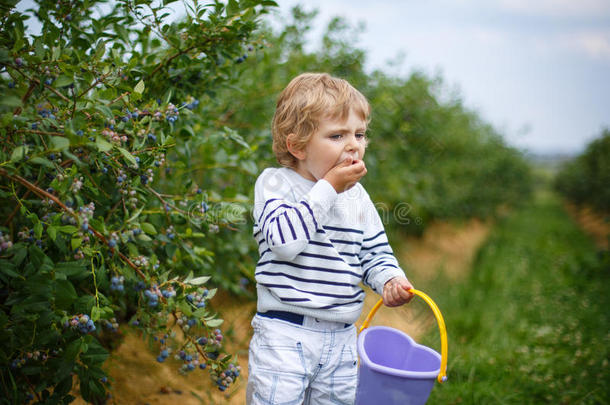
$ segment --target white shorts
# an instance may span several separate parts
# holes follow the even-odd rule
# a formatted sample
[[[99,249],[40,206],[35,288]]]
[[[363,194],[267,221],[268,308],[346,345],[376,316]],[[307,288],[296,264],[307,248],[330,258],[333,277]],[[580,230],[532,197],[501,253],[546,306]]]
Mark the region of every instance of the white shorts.
[[[346,327],[344,323],[322,321],[312,317],[304,316],[303,326],[282,320],[255,315],[252,321],[254,332],[249,348],[249,374],[247,390],[247,405],[294,405],[298,404],[315,405],[335,404],[350,405],[354,403],[357,383],[356,327],[352,325]]]

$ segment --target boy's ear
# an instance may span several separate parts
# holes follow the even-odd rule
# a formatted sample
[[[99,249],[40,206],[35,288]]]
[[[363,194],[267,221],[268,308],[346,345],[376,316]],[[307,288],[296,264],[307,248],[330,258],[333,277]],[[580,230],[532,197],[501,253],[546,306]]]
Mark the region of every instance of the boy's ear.
[[[286,141],[286,146],[288,150],[293,156],[299,160],[301,160],[305,159],[306,155],[306,151],[302,149],[297,148],[296,143],[297,134],[292,133],[287,136]]]

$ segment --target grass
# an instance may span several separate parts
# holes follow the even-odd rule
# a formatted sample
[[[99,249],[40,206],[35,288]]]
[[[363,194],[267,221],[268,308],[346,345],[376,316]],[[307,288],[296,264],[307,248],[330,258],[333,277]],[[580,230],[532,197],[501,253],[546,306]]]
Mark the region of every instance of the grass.
[[[469,276],[462,281],[451,283],[441,277],[428,285],[422,286],[437,302],[445,318],[449,335],[449,381],[434,387],[428,404],[610,404],[610,296],[608,289],[610,278],[608,252],[598,252],[592,241],[580,231],[563,210],[555,196],[547,192],[538,194],[534,201],[500,221],[478,254]],[[439,348],[438,330],[434,330],[423,339],[423,344]]]

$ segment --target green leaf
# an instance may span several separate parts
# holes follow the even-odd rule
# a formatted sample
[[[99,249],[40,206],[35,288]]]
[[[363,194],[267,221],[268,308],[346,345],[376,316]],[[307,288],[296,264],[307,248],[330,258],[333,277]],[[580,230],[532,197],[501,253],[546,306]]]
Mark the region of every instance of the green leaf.
[[[43,227],[42,223],[39,220],[34,226],[34,233],[37,239],[40,239],[42,235]]]
[[[35,164],[41,165],[47,167],[51,169],[55,169],[55,167],[50,160],[47,159],[42,157],[35,157],[29,160],[29,161]]]
[[[104,139],[103,138],[98,136],[97,138],[96,136],[96,143],[97,149],[101,152],[105,152],[111,149],[112,149],[112,144],[108,142]]]
[[[133,90],[134,92],[138,94],[142,94],[145,89],[145,85],[143,80],[140,80],[136,85]]]
[[[73,78],[69,77],[65,75],[61,75],[54,83],[55,86],[58,87],[62,87],[67,86],[73,83],[74,82]]]
[[[137,165],[137,163],[133,155],[125,149],[120,147],[117,147],[117,148],[120,152],[131,165]]]
[[[96,105],[96,109],[103,114],[110,120],[114,119],[114,116],[111,109],[108,106],[104,105]]]
[[[127,223],[133,222],[134,220],[138,218],[138,217],[141,213],[144,208],[144,206],[141,206],[127,221]]]
[[[99,307],[98,306],[94,306],[91,310],[91,319],[93,322],[97,322],[100,318],[101,314],[101,311]]]
[[[55,61],[59,59],[61,53],[61,49],[57,46],[52,48],[52,60]]]
[[[25,155],[27,151],[27,146],[17,146],[13,151],[11,155],[10,162],[14,162],[22,160]]]
[[[193,285],[201,285],[206,283],[211,277],[209,276],[203,276],[195,278],[187,281],[188,284]]]
[[[219,327],[225,321],[222,319],[213,319],[206,322],[206,325],[211,328]]]
[[[60,273],[68,277],[85,274],[89,274],[89,270],[83,262],[76,262],[65,262],[57,263],[54,269],[56,273]]]
[[[9,107],[17,107],[21,106],[22,103],[20,98],[14,95],[3,95],[0,99],[0,105],[3,105]]]
[[[51,143],[52,149],[59,150],[61,150],[69,148],[70,144],[70,142],[68,138],[56,136],[52,136],[51,139]]]
[[[65,233],[72,234],[78,231],[78,228],[74,227],[76,226],[68,225],[64,225],[58,228],[61,231],[59,232]]]
[[[71,281],[67,280],[62,280],[60,279],[55,281],[56,282],[55,301],[56,305],[61,308],[68,308],[78,297],[75,289]]]
[[[22,276],[13,270],[17,269],[16,268],[14,264],[4,260],[0,260],[0,271],[10,277],[15,278],[22,278]]]
[[[57,227],[51,225],[47,227],[47,233],[51,239],[52,240],[54,241],[56,238],[57,231]]]
[[[156,235],[157,233],[156,229],[155,229],[154,225],[150,224],[151,223],[143,222],[145,223],[141,223],[141,227],[144,232],[150,235]]]
[[[70,360],[75,360],[81,349],[82,342],[80,338],[77,339],[69,343],[64,351],[64,358]]]
[[[71,246],[73,250],[74,250],[81,246],[81,245],[83,241],[81,238],[72,238],[71,242]]]

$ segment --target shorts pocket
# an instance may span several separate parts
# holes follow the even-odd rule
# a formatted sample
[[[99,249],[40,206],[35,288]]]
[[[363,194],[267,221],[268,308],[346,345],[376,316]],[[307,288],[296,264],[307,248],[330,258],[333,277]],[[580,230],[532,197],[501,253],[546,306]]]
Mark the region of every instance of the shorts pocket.
[[[306,385],[306,376],[302,346],[300,342],[269,342],[253,339],[251,346],[253,364],[251,366],[252,373],[249,378],[253,391],[254,403],[269,405],[295,405],[303,402]]]
[[[340,359],[336,368],[331,376],[331,401],[336,404],[346,405],[350,405],[354,404],[357,384],[357,354],[356,347],[351,345],[346,345],[342,348]]]

